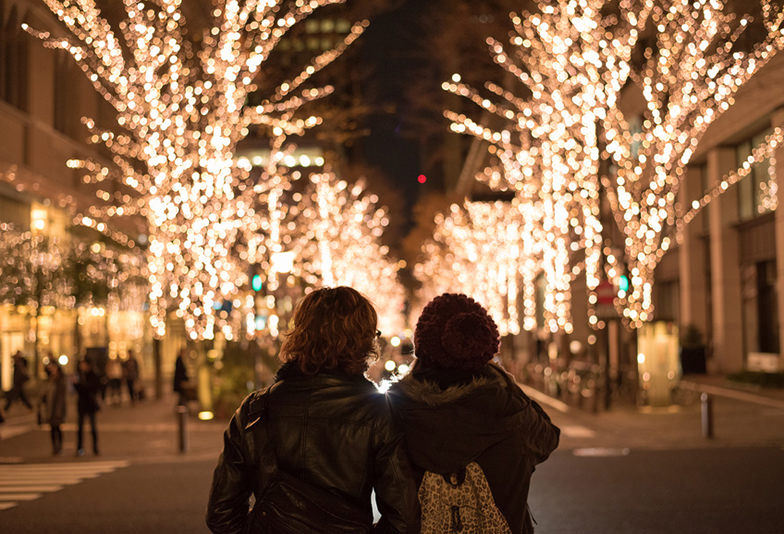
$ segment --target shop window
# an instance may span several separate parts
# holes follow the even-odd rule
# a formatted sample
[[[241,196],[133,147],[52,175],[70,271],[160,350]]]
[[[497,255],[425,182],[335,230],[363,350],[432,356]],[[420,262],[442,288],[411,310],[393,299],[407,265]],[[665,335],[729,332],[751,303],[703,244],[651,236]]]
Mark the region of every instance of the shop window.
[[[758,330],[760,351],[768,353],[779,353],[779,333],[776,284],[776,261],[771,261],[757,263],[758,305],[760,322]]]
[[[745,266],[741,268],[742,286],[743,314],[744,336],[746,352],[779,353],[779,333],[776,282],[776,264],[775,259]]]
[[[351,24],[348,20],[344,19],[338,19],[335,26],[335,32],[343,34],[348,34],[351,28]]]
[[[754,218],[762,214],[775,210],[775,188],[771,191],[771,175],[772,169],[767,159],[753,165],[751,172],[738,183],[738,212],[740,221]],[[763,143],[766,136],[770,134],[769,129],[736,146],[736,159],[739,167],[743,164],[755,148]]]

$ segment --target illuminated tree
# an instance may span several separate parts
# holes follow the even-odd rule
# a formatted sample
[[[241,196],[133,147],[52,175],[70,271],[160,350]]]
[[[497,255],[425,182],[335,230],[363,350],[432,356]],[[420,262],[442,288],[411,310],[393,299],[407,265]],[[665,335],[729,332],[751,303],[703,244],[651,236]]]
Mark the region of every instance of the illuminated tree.
[[[526,247],[536,246],[536,241],[521,237],[532,230],[532,224],[523,218],[519,205],[499,201],[493,203],[465,202],[463,206],[453,204],[447,214],[436,215],[434,237],[422,246],[423,260],[415,266],[415,274],[422,283],[421,301],[425,302],[445,292],[464,292],[484,305],[498,326],[502,335],[520,333],[521,313],[517,295],[523,294],[522,320],[525,327],[531,330],[534,310],[533,278],[529,278],[535,258],[542,257]]]
[[[489,81],[484,86],[485,94],[463,83],[459,74],[443,85],[443,89],[470,99],[485,111],[484,123],[497,124],[500,118],[502,126],[493,128],[477,123],[465,115],[449,111],[445,114],[452,122],[452,131],[471,134],[489,143],[489,151],[498,163],[477,176],[492,187],[514,191],[527,221],[535,223],[535,228],[524,238],[536,240],[539,253],[536,264],[544,276],[547,289],[544,307],[546,326],[551,331],[571,331],[571,283],[584,268],[589,290],[599,284],[597,261],[601,253],[602,227],[599,221],[599,192],[600,150],[598,125],[608,106],[614,106],[624,81],[602,78],[602,67],[611,46],[618,68],[629,71],[628,63],[640,29],[644,26],[649,7],[639,7],[640,2],[626,1],[620,3],[621,15],[603,13],[604,1],[563,0],[558,2],[542,3],[537,13],[511,17],[515,32],[506,46],[492,38],[487,39],[494,61],[505,70],[511,80],[506,88]],[[609,44],[604,35],[611,31],[615,39]],[[584,51],[581,57],[573,53],[575,49]]]
[[[352,184],[340,179],[332,171],[309,176],[312,187],[307,190],[301,206],[294,214],[305,231],[295,247],[297,262],[296,272],[310,285],[332,287],[343,285],[349,286],[366,295],[376,304],[380,329],[389,334],[402,332],[403,328],[403,312],[405,293],[397,278],[398,264],[389,255],[389,249],[379,241],[389,220],[385,209],[377,206],[378,196],[368,192],[362,182]]]
[[[615,172],[603,180],[615,219],[624,236],[623,247],[626,257],[607,264],[615,269],[620,261],[626,261],[631,277],[631,289],[619,302],[632,326],[653,318],[652,294],[655,268],[677,238],[676,231],[694,215],[686,216],[677,199],[691,157],[709,126],[732,105],[737,91],[784,46],[784,12],[767,0],[759,3],[763,20],[757,29],[763,37],[750,48],[740,37],[751,30],[752,16],[732,13],[723,0],[671,0],[653,5],[652,22],[655,27],[655,42],[643,49],[644,60],[641,68],[632,70],[630,77],[639,89],[646,104],[642,117],[627,117],[619,107],[608,106],[604,127],[605,146],[615,165]],[[784,132],[777,128],[744,164],[740,172],[732,173],[709,195],[695,202],[694,208],[702,207],[747,172],[755,160],[770,155],[773,148],[784,140]],[[620,77],[617,71],[608,68],[604,76]]]
[[[44,0],[68,31],[67,39],[27,28],[48,46],[68,50],[95,88],[117,111],[117,129],[103,130],[91,119],[84,119],[95,143],[103,143],[112,153],[110,164],[90,160],[69,162],[71,167],[85,169],[89,182],[110,184],[96,193],[107,205],[93,208],[85,218],[91,222],[109,216],[143,215],[149,225],[148,261],[152,323],[157,336],[164,335],[167,313],[174,307],[192,339],[213,337],[218,329],[230,340],[233,328],[228,315],[219,311],[225,302],[233,302],[246,274],[245,264],[233,250],[243,239],[247,219],[255,216],[253,197],[267,186],[248,183],[249,167],[235,163],[235,147],[254,125],[272,130],[276,136],[299,134],[320,121],[317,117],[297,118],[296,111],[305,103],[329,93],[331,88],[304,88],[309,79],[338,56],[362,32],[366,23],[356,24],[341,45],[316,57],[299,75],[278,85],[258,106],[244,107],[271,53],[288,30],[319,7],[343,2],[339,0],[285,1],[281,0],[213,1],[206,30],[199,31],[187,25],[181,0],[122,0],[123,19],[116,25],[110,23],[93,0]]]
[[[739,37],[750,25],[750,17],[731,14],[719,0],[653,2],[649,0],[563,0],[539,3],[539,12],[511,18],[516,29],[508,47],[488,38],[495,59],[514,79],[504,87],[488,82],[488,97],[462,83],[458,74],[444,88],[471,99],[487,112],[505,120],[505,128],[491,128],[477,123],[462,114],[448,113],[454,131],[471,133],[489,142],[490,150],[500,163],[479,176],[493,186],[514,189],[520,198],[552,204],[539,223],[552,228],[546,235],[550,242],[568,241],[570,251],[585,251],[581,262],[572,254],[571,276],[584,267],[589,292],[598,286],[603,265],[606,276],[620,287],[620,277],[628,272],[632,283],[628,292],[620,291],[615,304],[632,327],[652,318],[653,269],[676,239],[676,233],[701,207],[745,174],[756,159],[769,156],[783,135],[777,128],[736,174],[732,173],[713,191],[692,205],[691,213],[679,208],[678,194],[686,165],[707,127],[732,103],[733,94],[783,46],[782,15],[768,0],[761,3],[764,39],[747,52],[739,44]],[[635,86],[639,89],[646,104],[645,116],[635,120],[625,116],[620,101],[621,91]],[[606,196],[622,239],[614,244],[612,232],[599,223],[601,197]],[[547,274],[548,286],[568,288],[565,276]],[[640,42],[640,34],[649,25],[653,31],[653,45]],[[609,156],[613,164],[609,177],[601,159]],[[588,318],[592,325],[601,324],[593,314]],[[595,293],[588,300],[596,303]]]

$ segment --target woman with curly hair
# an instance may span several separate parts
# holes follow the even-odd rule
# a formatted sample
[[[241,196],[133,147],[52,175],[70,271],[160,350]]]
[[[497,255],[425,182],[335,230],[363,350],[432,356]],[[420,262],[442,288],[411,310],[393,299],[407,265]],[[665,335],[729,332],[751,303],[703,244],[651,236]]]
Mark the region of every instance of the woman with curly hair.
[[[378,355],[377,313],[367,299],[348,286],[315,290],[304,297],[295,308],[292,330],[286,334],[280,353],[283,363],[271,387],[252,393],[237,409],[224,435],[224,449],[214,474],[207,514],[207,525],[213,533],[364,533],[419,533],[419,523],[415,481],[402,445],[402,435],[393,422],[387,400],[364,375],[370,358]],[[374,489],[381,520],[372,526],[371,493]],[[248,513],[251,494],[256,498],[253,510]]]
[[[417,323],[414,338],[416,360],[409,375],[391,387],[389,393],[393,411],[403,424],[406,444],[420,485],[419,495],[422,508],[422,532],[451,532],[454,527],[468,528],[473,520],[486,522],[477,527],[481,532],[533,533],[532,519],[526,504],[530,481],[535,465],[545,460],[558,444],[559,430],[539,406],[524,394],[513,378],[492,360],[499,347],[499,335],[496,325],[483,307],[467,295],[447,293],[433,299],[424,309]],[[441,495],[459,494],[459,487],[467,478],[471,479],[473,500],[487,505],[481,514],[476,514],[477,504],[463,509],[467,493],[462,493],[461,501],[444,506]],[[441,479],[451,480],[451,490]]]

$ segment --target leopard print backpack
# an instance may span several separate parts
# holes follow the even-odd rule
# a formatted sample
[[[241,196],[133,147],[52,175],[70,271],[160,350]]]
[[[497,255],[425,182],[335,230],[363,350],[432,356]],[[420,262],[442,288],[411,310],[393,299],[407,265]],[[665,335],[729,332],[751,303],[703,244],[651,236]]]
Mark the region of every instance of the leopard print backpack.
[[[512,534],[507,522],[496,506],[489,486],[483,471],[476,462],[472,462],[463,470],[446,476],[426,471],[418,491],[418,496],[421,509],[421,534]]]

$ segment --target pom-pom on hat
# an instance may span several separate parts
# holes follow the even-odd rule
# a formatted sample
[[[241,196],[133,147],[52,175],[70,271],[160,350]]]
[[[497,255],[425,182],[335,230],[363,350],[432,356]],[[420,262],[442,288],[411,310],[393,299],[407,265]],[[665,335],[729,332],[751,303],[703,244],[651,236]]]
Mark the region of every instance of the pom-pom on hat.
[[[431,368],[450,369],[472,371],[481,369],[496,353],[499,347],[499,333],[496,325],[485,309],[473,299],[463,294],[444,293],[427,304],[417,322],[414,338],[416,355],[421,365]]]

